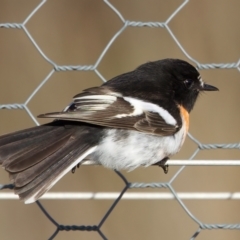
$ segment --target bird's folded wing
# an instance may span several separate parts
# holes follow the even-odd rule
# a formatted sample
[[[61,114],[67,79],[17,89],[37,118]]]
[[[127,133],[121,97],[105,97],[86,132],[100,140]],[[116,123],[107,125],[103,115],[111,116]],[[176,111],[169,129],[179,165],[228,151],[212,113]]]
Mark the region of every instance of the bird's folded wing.
[[[157,105],[138,99],[129,97],[125,97],[118,93],[111,91],[105,87],[86,89],[84,92],[79,94],[74,97],[74,102],[62,112],[56,112],[39,115],[40,118],[52,118],[76,121],[80,121],[101,126],[135,130],[151,134],[163,136],[167,136],[172,135],[178,131],[180,127],[179,124],[168,111]]]

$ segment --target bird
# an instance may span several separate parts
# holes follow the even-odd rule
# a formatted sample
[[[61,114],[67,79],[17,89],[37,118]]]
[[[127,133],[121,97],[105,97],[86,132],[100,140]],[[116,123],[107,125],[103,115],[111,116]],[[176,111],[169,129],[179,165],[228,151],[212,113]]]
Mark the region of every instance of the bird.
[[[181,149],[189,129],[189,114],[193,108],[200,93],[206,91],[218,91],[216,87],[205,83],[197,69],[192,65],[184,60],[167,58],[142,64],[134,70],[115,77],[99,86],[86,89],[74,96],[72,102],[62,111],[42,114],[37,117],[52,119],[49,123],[0,136],[0,164],[9,174],[10,181],[14,184],[14,191],[24,203],[34,203],[70,170],[74,171],[84,160],[89,159],[108,168],[116,170],[132,170],[141,166],[160,165],[166,174],[168,170],[167,160]]]

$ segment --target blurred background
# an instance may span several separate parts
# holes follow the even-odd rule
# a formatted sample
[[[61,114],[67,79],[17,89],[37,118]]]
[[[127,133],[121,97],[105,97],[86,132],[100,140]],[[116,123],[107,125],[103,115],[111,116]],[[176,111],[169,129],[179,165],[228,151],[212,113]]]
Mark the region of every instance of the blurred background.
[[[120,18],[103,0],[49,0],[38,10],[26,24],[27,29],[34,40],[47,57],[58,65],[94,65],[97,60],[111,39],[124,25]],[[240,4],[239,0],[207,0],[197,1],[191,0],[170,20],[169,27],[185,51],[200,63],[230,63],[238,61],[240,49],[239,12]],[[176,200],[121,200],[101,228],[107,238],[117,240],[128,239],[149,240],[166,239],[189,239],[198,228],[197,224],[189,217]],[[239,142],[240,102],[239,92],[240,88],[239,70],[235,69],[213,69],[201,71],[202,78],[207,82],[219,88],[219,92],[202,94],[191,114],[190,133],[202,143],[230,143]],[[0,28],[0,104],[24,103],[27,99],[52,70],[54,66],[44,59],[22,29]],[[120,34],[109,48],[100,62],[97,69],[106,80],[119,74],[132,70],[143,63],[164,58],[180,58],[196,64],[187,58],[165,28],[135,27],[129,26]],[[35,95],[27,105],[34,116],[51,111],[60,111],[70,102],[72,97],[86,88],[101,85],[102,81],[94,71],[60,71],[54,73]],[[45,217],[36,204],[24,205],[20,200],[0,200],[0,239],[6,240],[23,239],[33,239],[37,240],[48,239],[55,230],[55,226]],[[240,167],[186,167],[172,184],[175,190],[179,192],[239,192]],[[97,225],[111,205],[114,200],[42,200],[41,202],[54,219],[60,224],[73,225]],[[69,173],[52,188],[51,192],[120,192],[124,186],[122,180],[112,171],[99,166],[82,166],[73,174]],[[163,22],[184,2],[180,0],[141,0],[111,0],[111,4],[119,11],[126,20],[148,22]],[[236,200],[185,200],[184,203],[195,217],[205,223],[240,223],[240,202]],[[0,0],[0,23],[22,23],[40,2],[36,0]],[[24,110],[6,110],[0,110],[0,134],[6,133],[34,126],[34,122]],[[130,182],[168,182],[180,167],[171,167],[167,176],[157,166],[147,168],[140,168],[132,172],[122,172]],[[233,149],[201,150],[194,159],[240,159],[239,150]],[[196,239],[240,239],[240,232],[236,230],[203,230]],[[72,239],[102,239],[96,232],[64,231],[57,235],[57,240]],[[198,146],[188,138],[181,152],[173,158],[177,159],[188,159]],[[170,192],[166,189],[135,189],[128,192]],[[0,168],[0,183],[9,183],[8,174]],[[39,123],[47,122],[40,119]]]

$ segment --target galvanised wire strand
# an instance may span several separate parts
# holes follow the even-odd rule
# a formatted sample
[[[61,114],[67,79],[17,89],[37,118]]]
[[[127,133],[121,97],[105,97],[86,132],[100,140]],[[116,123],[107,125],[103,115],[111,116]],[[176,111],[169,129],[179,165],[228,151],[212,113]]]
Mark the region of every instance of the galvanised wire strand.
[[[196,68],[200,70],[204,69],[238,69],[240,72],[240,61],[228,63],[201,63],[192,57],[190,55],[181,44],[169,26],[169,24],[176,15],[188,4],[189,0],[183,1],[170,15],[165,22],[146,22],[126,20],[117,8],[108,0],[102,0],[119,18],[123,25],[116,33],[108,43],[96,61],[93,65],[78,65],[74,66],[70,65],[60,66],[58,65],[46,55],[38,45],[26,27],[26,23],[29,22],[36,12],[38,12],[47,1],[48,0],[43,0],[33,9],[22,23],[0,23],[0,28],[13,29],[18,29],[26,34],[29,40],[34,46],[39,53],[47,62],[51,64],[53,69],[50,72],[42,81],[39,85],[30,95],[26,100],[25,103],[16,103],[0,104],[0,109],[11,110],[19,109],[26,111],[35,124],[39,125],[38,121],[28,108],[27,105],[47,81],[49,81],[54,73],[60,71],[94,71],[99,78],[104,82],[107,81],[98,70],[98,66],[109,49],[122,32],[124,32],[127,27],[158,27],[165,28],[176,44],[186,57],[191,61],[196,64]],[[96,231],[102,239],[107,239],[107,238],[100,229],[115,207],[124,195],[127,190],[134,188],[166,188],[171,192],[180,205],[193,221],[195,221],[199,226],[198,230],[192,235],[191,239],[195,239],[200,234],[202,230],[209,229],[240,229],[240,224],[207,224],[202,222],[195,217],[181,200],[178,194],[174,189],[172,185],[173,181],[179,176],[186,166],[182,166],[171,179],[169,182],[143,183],[134,182],[132,183],[128,182],[127,178],[120,173],[116,171],[117,176],[123,180],[125,186],[101,220],[98,225],[88,226],[90,225],[61,225],[53,219],[48,211],[44,207],[38,200],[36,203],[43,213],[56,227],[55,232],[48,239],[54,239],[60,231]],[[212,144],[203,144],[189,133],[189,136],[191,140],[196,143],[196,149],[188,161],[192,161],[200,150],[215,149],[240,149],[240,143]],[[13,189],[13,184],[0,184],[0,189]]]

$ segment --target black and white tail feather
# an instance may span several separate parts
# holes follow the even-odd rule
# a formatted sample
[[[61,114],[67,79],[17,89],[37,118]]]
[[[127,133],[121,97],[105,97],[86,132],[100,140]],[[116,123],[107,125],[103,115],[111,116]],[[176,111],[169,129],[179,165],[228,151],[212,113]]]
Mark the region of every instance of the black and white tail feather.
[[[9,174],[11,180],[15,186],[14,190],[25,203],[30,203],[35,201],[47,191],[63,176],[76,165],[82,161],[86,156],[90,154],[96,149],[97,141],[92,138],[91,134],[96,133],[98,129],[94,129],[89,126],[79,126],[81,125],[65,121],[54,121],[52,123],[1,136],[0,141],[0,163]]]

